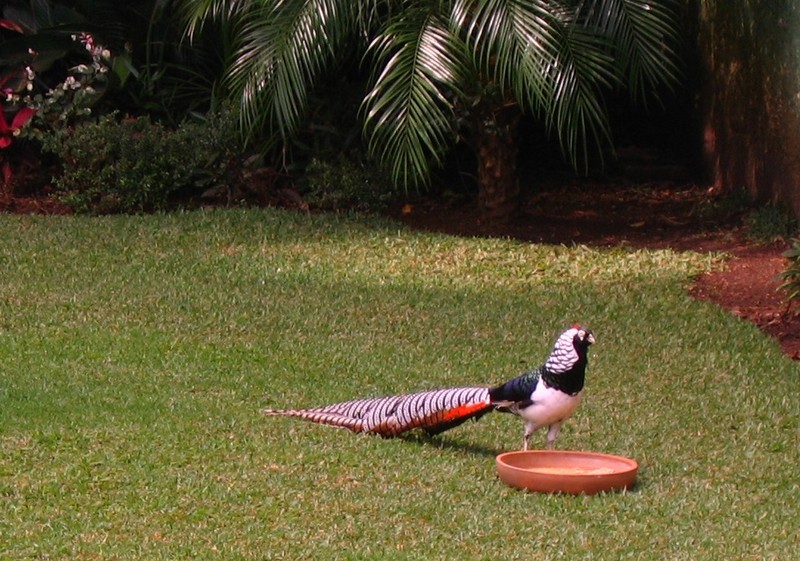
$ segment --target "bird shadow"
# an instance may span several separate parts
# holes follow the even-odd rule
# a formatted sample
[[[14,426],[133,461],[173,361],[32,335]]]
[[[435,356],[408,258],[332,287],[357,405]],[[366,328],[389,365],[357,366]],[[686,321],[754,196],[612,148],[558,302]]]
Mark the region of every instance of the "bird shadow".
[[[494,458],[505,451],[490,447],[472,443],[444,438],[438,436],[430,436],[424,433],[409,434],[402,435],[397,439],[408,444],[421,447],[426,446],[461,454],[466,453]]]

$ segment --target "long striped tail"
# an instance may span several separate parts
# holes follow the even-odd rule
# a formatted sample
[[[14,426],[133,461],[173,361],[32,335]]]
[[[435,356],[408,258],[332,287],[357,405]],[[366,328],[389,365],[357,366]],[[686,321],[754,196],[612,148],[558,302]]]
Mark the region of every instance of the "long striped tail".
[[[282,410],[266,409],[261,412],[267,415],[296,417],[317,423],[348,429],[355,432],[375,434],[385,437],[393,437],[413,429],[421,429],[432,435],[439,433],[459,425],[472,418],[478,418],[493,409],[487,388],[471,387],[434,390],[394,396],[353,400],[315,408]]]

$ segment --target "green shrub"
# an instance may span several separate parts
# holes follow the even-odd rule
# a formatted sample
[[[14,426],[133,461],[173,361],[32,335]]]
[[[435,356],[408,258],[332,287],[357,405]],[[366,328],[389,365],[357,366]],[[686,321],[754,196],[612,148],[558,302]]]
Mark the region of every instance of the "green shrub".
[[[142,212],[163,209],[173,194],[190,185],[198,167],[203,161],[203,152],[196,149],[196,139],[200,132],[196,125],[187,125],[175,130],[168,129],[146,117],[118,120],[114,115],[104,117],[93,123],[84,123],[65,133],[51,134],[43,139],[44,149],[55,154],[60,160],[63,172],[53,180],[61,199],[79,213],[101,213]]]
[[[770,242],[789,238],[797,232],[797,221],[790,211],[782,205],[774,203],[768,203],[750,212],[745,219],[745,224],[748,237],[754,240],[762,242]]]
[[[784,270],[778,276],[783,282],[780,288],[786,292],[787,299],[790,305],[800,299],[800,239],[793,239],[790,249],[784,252],[783,256],[787,258],[788,264]]]
[[[194,148],[201,156],[193,183],[199,192],[215,192],[229,200],[245,198],[252,186],[251,181],[252,175],[261,169],[262,160],[260,155],[248,154],[246,142],[238,125],[239,117],[234,108],[228,105],[224,105],[201,116],[193,116],[197,120],[190,124],[183,125],[184,129],[193,130]]]
[[[384,209],[392,199],[394,193],[389,178],[374,165],[357,163],[341,155],[336,161],[313,159],[306,168],[304,198],[311,205],[322,210],[332,210],[353,209],[365,211],[376,211]]]
[[[695,207],[692,212],[697,216],[705,220],[714,221],[723,221],[731,218],[745,215],[752,206],[752,198],[746,190],[740,189],[721,196],[712,196],[702,199]]]

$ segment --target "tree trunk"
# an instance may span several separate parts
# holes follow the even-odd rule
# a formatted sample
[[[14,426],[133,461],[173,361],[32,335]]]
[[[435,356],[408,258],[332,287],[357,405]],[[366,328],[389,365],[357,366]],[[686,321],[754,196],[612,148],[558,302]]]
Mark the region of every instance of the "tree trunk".
[[[483,102],[475,108],[472,114],[473,132],[473,147],[476,153],[478,170],[478,204],[484,219],[499,222],[510,220],[519,209],[520,189],[517,167],[518,146],[517,139],[518,127],[521,115],[518,107],[514,104],[498,105]]]
[[[706,74],[706,87],[703,93],[706,124],[704,137],[708,161],[716,189],[726,194],[745,189],[754,200],[780,202],[792,208],[800,218],[800,102],[796,92],[800,89],[800,76],[797,71],[800,60],[800,7],[797,0],[696,0],[700,42]]]

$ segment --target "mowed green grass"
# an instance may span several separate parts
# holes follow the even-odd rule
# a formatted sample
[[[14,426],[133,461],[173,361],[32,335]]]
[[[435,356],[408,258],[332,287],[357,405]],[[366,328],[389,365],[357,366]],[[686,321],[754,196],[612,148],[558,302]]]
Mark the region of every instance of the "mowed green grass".
[[[276,211],[234,210],[153,216],[89,218],[0,216],[0,551],[0,559],[249,560],[282,559],[551,559],[788,560],[800,557],[800,369],[758,330],[709,304],[693,301],[684,291],[692,275],[720,264],[715,257],[659,251],[601,250],[416,233],[389,222],[355,217],[311,217]],[[633,491],[588,497],[536,495],[508,488],[495,477],[494,456],[521,445],[522,423],[510,415],[494,414],[434,438],[380,439],[284,418],[263,418],[258,409],[320,405],[336,401],[458,385],[490,385],[540,364],[559,332],[576,321],[595,331],[584,404],[562,431],[557,447],[627,455],[641,462],[639,482]]]

